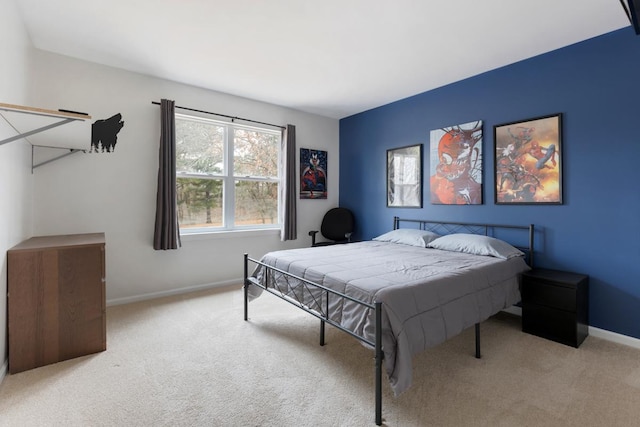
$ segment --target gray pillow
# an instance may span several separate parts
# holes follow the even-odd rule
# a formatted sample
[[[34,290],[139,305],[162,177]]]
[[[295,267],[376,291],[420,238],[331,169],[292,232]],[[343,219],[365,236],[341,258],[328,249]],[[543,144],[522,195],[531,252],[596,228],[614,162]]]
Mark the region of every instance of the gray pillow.
[[[427,247],[427,244],[440,236],[437,234],[426,230],[412,229],[396,229],[381,235],[372,239],[375,241],[389,242],[402,244],[421,247]]]
[[[491,256],[503,259],[507,259],[518,256],[524,256],[524,253],[511,245],[501,240],[491,237],[480,235],[458,233],[449,235],[443,236],[428,243],[427,247],[437,249],[461,252],[479,255]]]

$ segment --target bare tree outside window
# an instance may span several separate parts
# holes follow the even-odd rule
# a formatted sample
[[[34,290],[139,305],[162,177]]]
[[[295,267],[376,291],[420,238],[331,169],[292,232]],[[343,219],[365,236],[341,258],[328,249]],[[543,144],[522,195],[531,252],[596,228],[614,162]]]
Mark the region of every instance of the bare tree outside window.
[[[234,133],[234,175],[237,179],[235,183],[235,220],[237,224],[276,224],[278,220],[278,208],[277,204],[278,196],[278,161],[279,139],[277,135],[242,129],[236,129]],[[265,178],[269,178],[272,182],[265,182]]]
[[[252,227],[259,228],[278,224],[278,190],[279,182],[278,167],[280,144],[280,133],[270,130],[263,130],[189,116],[176,116],[176,145],[178,212],[180,227],[188,231],[205,228],[230,229]]]

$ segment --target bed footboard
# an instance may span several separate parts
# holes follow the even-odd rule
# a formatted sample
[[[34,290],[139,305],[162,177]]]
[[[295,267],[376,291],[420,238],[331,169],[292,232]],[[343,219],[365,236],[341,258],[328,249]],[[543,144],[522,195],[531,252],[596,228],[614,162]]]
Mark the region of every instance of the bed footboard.
[[[328,324],[350,335],[373,348],[375,355],[375,421],[377,425],[382,425],[382,364],[383,360],[382,337],[382,305],[379,301],[372,304],[357,299],[290,273],[268,265],[258,260],[251,258],[245,252],[244,257],[244,320],[248,321],[249,286],[255,286],[295,306],[320,319],[320,345],[325,345],[325,324]],[[373,341],[357,334],[331,319],[329,301],[330,297],[348,300],[374,311],[375,317],[375,336]],[[269,280],[265,280],[263,285],[257,278],[249,276],[249,262],[265,269],[265,274],[278,274],[286,280],[294,280],[298,287],[302,287],[302,295],[309,298],[313,301],[312,308],[299,293],[284,293],[278,289],[269,286]]]

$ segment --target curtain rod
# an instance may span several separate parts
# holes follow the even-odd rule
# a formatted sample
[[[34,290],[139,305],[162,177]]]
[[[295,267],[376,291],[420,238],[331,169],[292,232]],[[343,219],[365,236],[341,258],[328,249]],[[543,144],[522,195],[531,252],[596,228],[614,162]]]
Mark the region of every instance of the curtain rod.
[[[239,117],[216,113],[185,107],[177,106],[176,104],[175,108],[196,112],[212,115],[224,117],[229,118],[233,120],[239,120],[254,123],[271,126],[279,128],[284,130],[285,128],[284,126],[263,122],[253,120]],[[152,104],[161,105],[161,102],[152,101]]]
[[[632,18],[631,14],[629,10],[629,9],[625,3],[624,0],[620,0],[620,2],[628,18],[632,23],[633,25]]]

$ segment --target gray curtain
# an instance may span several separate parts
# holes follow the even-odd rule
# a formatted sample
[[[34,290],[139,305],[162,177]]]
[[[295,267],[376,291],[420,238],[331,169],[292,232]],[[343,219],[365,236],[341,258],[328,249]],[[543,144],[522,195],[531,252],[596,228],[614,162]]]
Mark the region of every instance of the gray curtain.
[[[176,183],[175,126],[175,101],[162,99],[160,107],[161,111],[161,129],[159,153],[159,162],[157,196],[154,241],[153,245],[155,250],[177,249],[181,245],[177,215]]]
[[[296,147],[295,126],[288,124],[282,133],[282,165],[283,175],[281,190],[282,216],[281,241],[297,239],[297,222],[296,201],[297,197],[296,190],[296,183],[297,179],[295,171]]]

